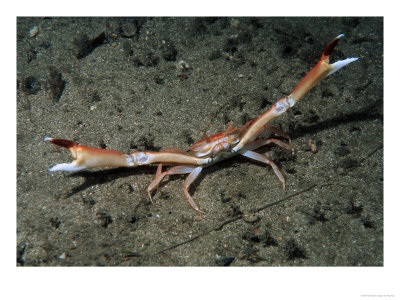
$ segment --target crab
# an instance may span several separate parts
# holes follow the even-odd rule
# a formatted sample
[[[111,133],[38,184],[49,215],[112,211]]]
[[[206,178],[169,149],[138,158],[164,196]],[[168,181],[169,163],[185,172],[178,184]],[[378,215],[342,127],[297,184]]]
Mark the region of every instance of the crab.
[[[294,151],[288,135],[280,130],[267,124],[273,119],[279,116],[295,105],[299,100],[321,80],[358,59],[357,57],[349,58],[330,64],[329,59],[333,50],[337,43],[344,35],[340,34],[327,45],[319,61],[298,84],[290,95],[281,98],[270,108],[254,120],[250,121],[238,128],[232,128],[232,122],[228,124],[228,128],[211,136],[207,136],[192,145],[188,151],[175,148],[168,148],[158,152],[142,151],[136,151],[128,155],[117,151],[102,149],[79,145],[72,141],[64,139],[46,137],[44,140],[69,150],[72,156],[73,162],[57,164],[49,171],[77,171],[89,168],[118,167],[133,167],[158,163],[157,171],[154,178],[146,190],[152,202],[152,192],[157,189],[164,177],[177,174],[189,174],[184,181],[183,191],[187,201],[194,210],[199,213],[204,213],[194,201],[189,193],[189,187],[198,176],[204,168],[237,155],[240,155],[265,164],[271,166],[275,174],[285,189],[285,179],[276,164],[263,155],[253,151],[258,148],[272,143],[288,150]],[[288,139],[289,143],[276,138],[258,138],[266,129],[278,136]],[[162,172],[164,164],[173,166],[167,170]]]

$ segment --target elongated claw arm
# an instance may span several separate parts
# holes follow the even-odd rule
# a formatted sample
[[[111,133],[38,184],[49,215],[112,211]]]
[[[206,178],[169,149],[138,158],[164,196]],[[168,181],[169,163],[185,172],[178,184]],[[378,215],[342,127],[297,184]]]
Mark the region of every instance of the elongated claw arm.
[[[79,145],[70,140],[53,138],[46,138],[43,140],[53,143],[54,145],[63,147],[70,151],[74,162],[58,164],[51,168],[50,171],[79,171],[87,168],[110,167],[132,167],[162,162],[167,163],[173,163],[193,165],[200,165],[207,164],[210,159],[208,158],[198,158],[188,154],[185,154],[183,150],[180,153],[167,151],[153,152],[142,152],[136,151],[129,155],[121,153],[117,151],[96,148]]]
[[[242,137],[240,142],[232,149],[235,152],[241,149],[250,141],[254,140],[262,131],[261,129],[271,120],[285,112],[292,107],[310,90],[321,80],[337,71],[343,67],[357,60],[359,58],[348,58],[344,60],[338,61],[332,64],[329,63],[329,59],[332,52],[337,43],[344,35],[340,34],[328,44],[323,53],[320,60],[316,65],[300,82],[289,96],[281,98],[267,111],[257,118],[249,127]]]

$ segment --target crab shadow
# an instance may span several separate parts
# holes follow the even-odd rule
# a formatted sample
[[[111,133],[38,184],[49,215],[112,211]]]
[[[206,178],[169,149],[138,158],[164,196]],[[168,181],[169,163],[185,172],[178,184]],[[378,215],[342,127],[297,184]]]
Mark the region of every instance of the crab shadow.
[[[370,105],[365,107],[359,111],[345,114],[309,125],[300,125],[296,126],[290,133],[290,137],[294,140],[297,138],[302,137],[308,134],[316,133],[322,131],[332,128],[335,128],[345,124],[357,123],[362,121],[380,119],[383,123],[383,116],[381,112],[383,105],[381,101],[377,101]]]
[[[74,187],[66,196],[68,198],[76,194],[80,193],[89,188],[93,186],[100,185],[115,181],[117,179],[129,177],[137,175],[150,174],[155,174],[156,167],[150,166],[144,166],[139,169],[135,168],[125,168],[125,167],[102,170],[88,171],[81,171],[65,176],[68,178],[79,177],[84,178],[84,182],[78,186]]]

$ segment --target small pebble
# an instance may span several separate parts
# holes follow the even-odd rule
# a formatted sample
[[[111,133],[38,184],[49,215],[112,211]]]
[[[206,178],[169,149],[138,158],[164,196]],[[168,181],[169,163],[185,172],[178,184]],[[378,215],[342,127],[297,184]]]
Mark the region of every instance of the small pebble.
[[[310,140],[308,140],[307,146],[308,146],[311,152],[315,154],[316,153],[318,152],[318,149],[314,141]]]
[[[30,38],[34,37],[38,34],[39,28],[38,30],[38,26],[34,25],[36,26],[34,26],[30,29],[29,34]]]
[[[192,67],[188,65],[185,61],[181,60],[176,64],[176,67],[179,72],[180,71],[184,72],[188,70],[192,69]]]
[[[230,256],[222,257],[218,255],[216,255],[216,265],[219,266],[229,266],[235,259],[235,257],[234,256]]]
[[[122,25],[120,29],[121,36],[127,38],[131,38],[136,34],[137,30],[136,24],[132,23],[127,23],[123,25]]]

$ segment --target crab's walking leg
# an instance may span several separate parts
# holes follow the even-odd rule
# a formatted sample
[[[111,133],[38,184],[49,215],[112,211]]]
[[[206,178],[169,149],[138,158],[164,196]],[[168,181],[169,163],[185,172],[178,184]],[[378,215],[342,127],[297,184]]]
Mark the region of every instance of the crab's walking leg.
[[[329,58],[337,42],[345,35],[341,34],[331,41],[325,49],[320,60],[316,65],[300,82],[289,96],[281,98],[267,111],[257,118],[249,127],[246,132],[242,137],[240,142],[232,149],[235,152],[241,149],[250,141],[254,140],[262,131],[262,129],[269,121],[287,111],[291,107],[292,107],[310,90],[320,81],[324,78],[332,74],[343,67],[357,60],[359,58],[348,58],[344,60],[338,61],[332,64],[329,63]]]
[[[281,130],[275,127],[268,125],[264,125],[264,128],[269,130],[276,135],[280,136],[281,137],[286,138],[289,142],[290,144],[291,142],[290,136]]]
[[[188,191],[190,184],[195,180],[202,170],[202,167],[188,166],[176,166],[166,171],[161,173],[161,169],[158,169],[155,177],[148,187],[147,191],[150,198],[152,202],[151,194],[153,190],[158,189],[157,188],[161,181],[165,176],[180,174],[185,174],[190,173],[185,180],[183,190],[187,200],[193,209],[198,212],[203,213],[198,207],[190,195]]]
[[[285,180],[282,174],[279,170],[276,164],[263,155],[252,151],[247,151],[243,153],[240,154],[251,159],[270,165],[274,171],[276,175],[282,184],[283,186],[284,191],[285,189]]]
[[[272,143],[279,146],[291,151],[294,153],[294,147],[291,145],[280,140],[274,138],[270,138],[268,139],[262,139],[251,142],[244,147],[240,152],[244,152],[249,150],[253,150],[269,144]]]
[[[295,149],[291,145],[279,140],[272,138],[268,139],[264,139],[258,140],[251,142],[244,147],[240,151],[241,155],[260,162],[270,165],[273,169],[276,175],[281,182],[285,191],[285,180],[282,174],[274,162],[270,160],[265,156],[261,154],[251,151],[252,150],[256,149],[268,144],[273,143],[286,149],[291,150],[293,154]]]
[[[195,210],[201,213],[205,213],[199,209],[196,204],[191,197],[188,191],[189,187],[191,184],[198,176],[202,170],[202,167],[196,167],[189,175],[185,180],[183,190],[187,200],[194,210]]]
[[[147,191],[151,202],[153,203],[152,197],[151,194],[152,191],[158,188],[159,184],[163,177],[159,179],[162,169],[162,163],[159,163],[155,176],[153,180],[148,187]]]

